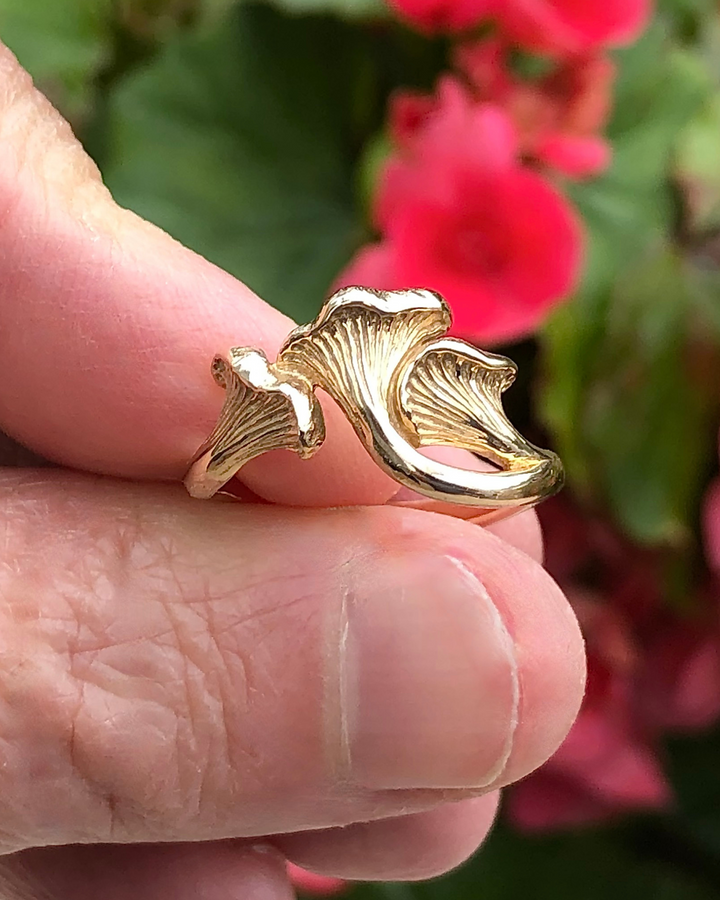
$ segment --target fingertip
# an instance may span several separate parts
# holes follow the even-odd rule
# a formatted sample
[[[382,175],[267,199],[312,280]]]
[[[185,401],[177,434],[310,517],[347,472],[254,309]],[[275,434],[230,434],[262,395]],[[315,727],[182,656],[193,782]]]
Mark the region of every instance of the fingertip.
[[[402,526],[407,534],[417,533],[436,553],[456,557],[482,583],[499,612],[514,644],[519,682],[519,703],[511,750],[501,776],[492,783],[492,787],[503,786],[527,775],[548,759],[562,743],[577,715],[584,695],[586,668],[584,642],[576,617],[561,590],[539,563],[487,529],[482,529],[463,521],[444,517],[443,528],[432,529],[432,515],[405,510]],[[530,519],[529,529],[534,528]]]
[[[544,544],[542,530],[537,513],[533,510],[527,510],[513,516],[493,523],[486,527],[488,531],[507,543],[524,553],[532,559],[541,564],[544,559]]]
[[[443,875],[461,865],[475,852],[485,839],[492,826],[498,806],[498,793],[494,792],[481,797],[446,804],[430,811],[365,823],[355,823],[344,828],[280,836],[273,840],[295,864],[323,876],[356,881],[420,881]]]
[[[579,711],[585,692],[586,664],[584,640],[576,617],[567,599],[552,578],[535,560],[493,535],[487,535],[491,543],[486,546],[482,569],[488,591],[497,605],[514,639],[518,660],[520,683],[519,715],[512,748],[505,770],[493,786],[502,787],[528,775],[551,757],[567,735]]]

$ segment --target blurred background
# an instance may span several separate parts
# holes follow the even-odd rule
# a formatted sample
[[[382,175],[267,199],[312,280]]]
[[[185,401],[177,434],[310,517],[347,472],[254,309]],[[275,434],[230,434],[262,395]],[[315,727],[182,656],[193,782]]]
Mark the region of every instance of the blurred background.
[[[216,0],[0,0],[0,35],[71,123],[118,200],[243,280],[270,302],[301,322],[312,317],[331,288],[352,281],[383,288],[423,285],[443,292],[454,310],[456,333],[515,358],[520,379],[506,397],[511,418],[536,442],[556,448],[568,467],[568,489],[542,508],[550,570],[571,597],[588,640],[590,674],[586,702],[571,735],[551,763],[506,794],[499,825],[480,856],[455,874],[425,885],[350,886],[294,875],[310,891],[350,893],[358,900],[494,900],[651,897],[660,900],[704,900],[720,897],[720,484],[716,482],[720,388],[720,4],[713,0],[448,0],[276,0],[272,4]]]

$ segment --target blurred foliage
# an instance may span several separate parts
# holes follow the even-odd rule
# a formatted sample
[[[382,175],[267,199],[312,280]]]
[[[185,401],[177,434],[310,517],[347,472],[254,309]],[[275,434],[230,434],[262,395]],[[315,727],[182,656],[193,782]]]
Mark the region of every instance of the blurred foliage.
[[[131,207],[249,283],[259,293],[301,319],[313,315],[315,305],[362,237],[352,196],[354,110],[349,103],[363,68],[362,36],[338,20],[309,18],[288,20],[267,7],[247,6],[235,10],[223,27],[208,35],[191,35],[170,44],[151,66],[119,87],[113,99],[111,148],[103,167],[107,181],[120,203]]]
[[[382,17],[388,16],[388,7],[380,0],[274,0],[275,5],[291,13],[301,14],[330,12],[346,18],[359,18]]]
[[[4,42],[13,50],[44,92],[55,102],[71,120],[89,104],[92,84],[102,68],[110,52],[111,0],[0,0],[0,34]]]
[[[430,69],[430,83],[443,55],[393,25],[380,38],[332,16],[286,17],[267,5],[240,4],[215,30],[193,29],[166,44],[143,70],[121,82],[112,93],[104,149],[97,155],[107,182],[120,203],[134,209],[245,281],[270,302],[300,321],[313,316],[333,279],[367,235],[356,209],[356,167],[369,135],[380,129],[387,93],[409,71]]]
[[[718,280],[702,276],[693,243],[713,237],[697,232],[698,220],[686,182],[694,180],[705,205],[720,170],[710,129],[718,97],[718,85],[702,51],[692,52],[671,27],[671,16],[660,17],[636,45],[618,54],[620,68],[615,113],[610,129],[615,149],[614,165],[604,177],[572,190],[589,232],[590,249],[585,281],[574,302],[559,310],[544,334],[547,377],[541,403],[545,419],[554,434],[575,489],[590,502],[608,505],[624,531],[639,542],[689,549],[716,437],[718,318],[720,295]],[[682,3],[683,22],[700,3]],[[712,226],[712,213],[707,209],[701,217],[704,227]]]
[[[270,5],[217,0],[0,0],[0,35],[76,128],[118,199],[247,282],[265,298],[302,322],[313,315],[336,274],[368,235],[357,209],[365,204],[384,149],[383,122],[388,94],[397,85],[428,87],[446,62],[446,45],[412,34],[389,19],[381,0],[275,0]],[[537,409],[566,463],[571,484],[586,503],[609,514],[636,542],[666,549],[670,557],[686,563],[696,553],[700,498],[715,460],[717,409],[720,386],[720,17],[716,0],[661,0],[655,23],[639,43],[618,53],[619,79],[611,135],[615,149],[614,165],[602,178],[570,189],[588,228],[589,254],[585,279],[576,297],[555,315],[540,339],[540,353],[514,348],[536,363]],[[578,835],[526,838],[499,828],[480,857],[458,873],[428,884],[359,887],[355,896],[369,900],[616,898],[646,896],[660,900],[705,900],[720,895],[720,735],[668,745],[667,757],[678,796],[677,808],[667,816]]]

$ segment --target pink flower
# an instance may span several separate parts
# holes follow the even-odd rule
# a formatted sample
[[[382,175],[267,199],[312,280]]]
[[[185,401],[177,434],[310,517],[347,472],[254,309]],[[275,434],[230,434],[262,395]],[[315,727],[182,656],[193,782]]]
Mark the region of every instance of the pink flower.
[[[720,576],[720,479],[710,486],[705,502],[704,521],[705,551],[707,560],[710,567],[716,574]]]
[[[507,801],[508,815],[517,826],[527,831],[590,824],[614,818],[629,811],[662,809],[670,803],[672,794],[656,754],[645,742],[634,737],[624,722],[614,722],[612,711],[583,709],[565,742],[550,762],[531,778],[519,784],[511,791]]]
[[[409,21],[419,30],[429,33],[446,31],[455,32],[464,30],[475,26],[493,10],[497,0],[388,0],[391,7],[402,17]]]
[[[552,759],[537,774],[513,788],[508,801],[508,812],[514,822],[523,829],[532,830],[582,825],[613,818],[628,811],[660,809],[671,803],[671,791],[654,748],[637,720],[633,706],[632,651],[628,636],[622,637],[622,620],[613,621],[613,611],[599,606],[596,611],[606,633],[598,635],[603,652],[609,650],[610,666],[589,646],[589,674],[587,694],[582,710],[568,737]]]
[[[602,47],[627,43],[638,37],[648,21],[652,7],[651,0],[564,0],[501,0],[496,11],[502,29],[510,39],[523,47],[565,55],[582,53]]]
[[[541,511],[546,539],[548,568],[568,594],[579,619],[588,647],[588,690],[579,718],[555,757],[531,777],[510,791],[508,810],[514,822],[525,829],[542,829],[590,823],[619,816],[627,811],[661,809],[673,800],[663,769],[658,739],[666,732],[694,730],[712,725],[720,715],[720,624],[716,599],[706,587],[694,599],[695,618],[679,617],[663,604],[660,556],[639,549],[624,541],[604,523],[582,515],[564,496],[548,502]],[[714,535],[720,541],[720,518]]]
[[[610,145],[601,133],[610,115],[615,67],[609,59],[599,56],[576,58],[559,66],[547,77],[531,83],[514,77],[507,65],[507,47],[498,39],[459,45],[455,55],[455,63],[468,79],[477,98],[499,104],[508,112],[518,131],[522,154],[575,179],[596,176],[609,166],[612,154]]]
[[[665,624],[648,643],[644,655],[642,676],[638,683],[644,720],[658,731],[687,732],[709,727],[720,718],[720,635],[717,622],[704,622],[694,626],[671,621]]]
[[[340,879],[315,874],[288,862],[287,867],[288,875],[294,887],[303,892],[312,896],[326,897],[338,895],[346,891],[348,886],[346,882]]]
[[[411,151],[392,158],[382,176],[375,209],[376,223],[386,238],[378,245],[362,250],[341,277],[341,284],[359,283],[383,289],[419,286],[431,287],[444,295],[453,309],[456,332],[484,341],[514,339],[532,332],[573,287],[580,269],[582,242],[579,224],[570,206],[548,182],[519,162],[516,132],[507,116],[495,106],[475,103],[458,82],[448,76],[440,82],[437,103],[413,135],[411,128],[404,138]]]

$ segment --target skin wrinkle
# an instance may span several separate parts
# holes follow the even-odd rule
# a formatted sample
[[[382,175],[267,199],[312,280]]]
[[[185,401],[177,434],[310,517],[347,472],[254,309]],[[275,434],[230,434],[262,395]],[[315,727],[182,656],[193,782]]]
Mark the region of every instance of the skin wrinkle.
[[[108,223],[123,218],[122,214],[112,215],[115,207],[95,165],[81,148],[69,126],[40,92],[36,91],[29,75],[19,67],[13,54],[5,46],[0,46],[0,142],[5,151],[3,155],[4,170],[14,174],[2,179],[3,198],[0,202],[0,210],[7,209],[4,194],[8,185],[17,185],[17,196],[22,194],[20,186],[24,181],[44,193],[46,211],[52,215],[60,197],[63,205],[68,208],[76,219],[96,230],[102,223],[102,231],[108,233]],[[12,170],[7,169],[10,158],[14,164]],[[5,221],[12,217],[4,214]]]
[[[230,773],[229,734],[227,704],[222,685],[222,672],[227,669],[217,636],[212,629],[213,598],[206,583],[203,584],[204,598],[189,605],[183,582],[171,559],[169,567],[176,583],[176,595],[180,603],[170,599],[171,593],[163,597],[166,615],[173,623],[179,648],[183,648],[185,663],[186,702],[191,722],[201,723],[204,718],[200,711],[206,707],[209,699],[216,701],[215,706],[219,711],[222,724],[219,740],[222,758],[212,757],[212,764]],[[206,752],[197,754],[203,762],[196,785],[191,796],[195,797],[195,809],[200,810],[203,806],[202,799],[211,766],[211,755]],[[183,613],[188,620],[191,615],[204,626],[191,633],[180,617]],[[195,699],[194,680],[190,677],[189,668],[191,664],[197,673],[195,681],[199,680],[203,687],[203,696]],[[241,660],[241,689],[247,697],[248,668],[245,662]],[[203,728],[196,726],[193,730],[193,739],[196,751]],[[216,665],[213,671],[208,663],[202,664],[202,660],[209,653]],[[216,730],[209,730],[207,740],[211,745],[215,739]],[[198,646],[203,638],[207,638],[205,647]],[[207,610],[207,615],[202,615],[202,610]],[[177,757],[182,758],[180,748]]]
[[[178,784],[182,777],[181,769],[175,762],[181,758],[180,747],[186,754],[188,749],[187,737],[180,739],[178,722],[182,719],[179,714],[173,716],[171,726],[165,716],[162,729],[157,736],[161,746],[174,748],[169,757],[172,761],[171,766],[163,765],[161,781],[147,782],[141,793],[130,786],[116,788],[117,777],[113,776],[112,769],[105,775],[96,772],[93,765],[92,730],[102,733],[125,732],[132,727],[132,721],[127,721],[126,709],[121,709],[111,715],[102,716],[100,708],[102,697],[95,695],[93,699],[93,708],[87,710],[91,729],[90,734],[85,727],[85,738],[91,740],[86,762],[75,765],[84,780],[99,788],[102,799],[113,813],[114,824],[113,839],[117,840],[130,835],[137,828],[137,822],[141,820],[150,828],[157,827],[159,834],[164,834],[166,819],[184,812],[192,804],[184,802],[191,794]],[[143,707],[158,705],[154,701],[133,701],[136,714],[142,712]],[[116,698],[111,691],[105,691],[109,707],[113,706]],[[148,731],[146,726],[144,737],[147,741]],[[165,712],[168,707],[162,704],[161,709]]]
[[[189,743],[191,754],[187,753],[188,747],[181,744],[181,727],[177,728],[175,734],[175,758],[178,771],[179,793],[186,798],[185,806],[190,816],[197,814],[202,807],[203,787],[210,761],[207,753],[201,751],[200,735],[203,731],[204,711],[215,697],[210,688],[210,677],[196,656],[194,650],[197,639],[190,626],[190,616],[196,621],[201,618],[182,602],[186,599],[185,585],[179,574],[177,563],[182,557],[173,541],[169,537],[157,544],[159,563],[154,571],[167,573],[171,584],[169,590],[161,590],[156,597],[165,618],[170,624],[173,648],[177,654],[181,669],[179,681],[183,695],[183,707],[186,713],[187,730],[183,740]],[[174,592],[179,602],[170,601]],[[187,756],[188,764],[182,767]]]
[[[283,604],[258,610],[256,614],[240,616],[231,621],[224,630],[229,633],[241,624],[246,624],[254,619],[258,621],[272,613],[281,613],[289,606],[304,601],[304,596],[298,596]],[[181,629],[173,613],[171,603],[165,610],[168,619],[172,619],[178,636],[177,641],[183,643],[187,655],[192,651],[192,643],[185,642]],[[173,549],[167,546],[161,547],[166,557],[164,563],[169,564],[171,572],[176,573],[177,569],[174,563],[176,554]],[[183,607],[187,608],[189,599],[182,595],[182,580],[179,576],[175,578],[175,585],[178,601]],[[211,610],[215,610],[215,602],[211,603],[207,597],[198,599],[192,598],[192,606],[200,610],[205,607]],[[252,590],[245,593],[247,603],[248,594],[251,598],[247,605],[257,608],[257,603],[252,595],[256,592],[256,588],[260,586],[260,582],[251,585]],[[154,572],[163,571],[164,566],[156,566]],[[243,745],[244,755],[249,755],[247,746]],[[209,633],[215,635],[215,631],[211,626]],[[224,655],[220,653],[219,660],[223,659]],[[192,700],[188,699],[187,703],[191,706]],[[168,591],[168,596],[173,592]],[[186,681],[190,681],[189,676]]]
[[[176,732],[176,744],[175,757],[178,763],[179,771],[180,790],[185,799],[185,805],[190,816],[197,816],[200,810],[203,790],[202,784],[207,781],[207,772],[209,761],[206,754],[199,753],[201,729],[192,725],[203,720],[199,713],[200,705],[195,699],[195,680],[205,681],[205,675],[187,652],[189,646],[183,640],[180,625],[171,609],[171,604],[165,604],[166,613],[174,624],[176,642],[179,648],[185,647],[185,651],[182,655],[182,667],[183,673],[182,684],[189,727],[185,740],[189,745],[192,753],[187,754],[187,748],[182,746],[180,730]],[[186,765],[186,777],[183,778],[181,763],[186,754],[189,758],[197,760],[199,765],[194,766]]]
[[[85,681],[76,679],[78,688],[78,697],[75,711],[70,718],[70,731],[68,743],[68,754],[71,768],[79,777],[84,782],[84,776],[81,768],[78,764],[77,753],[77,722],[85,702]],[[69,664],[69,670],[72,676],[74,674],[75,662],[74,650],[76,651],[79,644],[82,626],[79,618],[76,618],[76,632],[74,642],[71,637],[68,642]],[[108,839],[112,840],[115,833],[114,808],[108,805],[109,820],[108,825]]]
[[[291,610],[308,605],[314,593],[311,589],[306,592],[301,593],[272,607],[238,617],[228,624],[219,632],[219,636],[236,631],[238,626],[252,624],[262,624],[268,619],[279,618],[278,614],[286,613]],[[261,632],[266,636],[272,634],[274,629],[271,621]]]
[[[192,816],[197,815],[203,807],[202,797],[206,792],[206,785],[211,764],[210,756],[207,751],[201,752],[201,737],[203,733],[204,711],[209,706],[216,709],[217,705],[207,701],[217,700],[217,693],[211,690],[211,675],[207,671],[208,666],[203,666],[194,657],[196,637],[191,636],[179,614],[183,611],[176,604],[168,601],[168,597],[164,596],[161,601],[164,606],[166,615],[173,623],[177,645],[183,658],[185,704],[188,712],[190,739],[194,752],[191,757],[199,761],[199,766],[189,766],[185,784],[182,790],[185,796],[190,798],[189,808]],[[179,764],[184,756],[183,748],[178,744],[176,752]],[[178,583],[179,597],[183,596],[184,588]],[[226,719],[223,711],[222,720],[224,729],[226,725]],[[205,739],[211,741],[214,730]],[[193,611],[187,608],[188,614]],[[222,711],[222,700],[219,705]],[[195,619],[203,619],[196,615]]]
[[[78,719],[86,701],[86,688],[88,683],[101,684],[106,691],[109,680],[97,663],[103,650],[115,650],[120,646],[104,634],[101,640],[102,628],[88,613],[93,604],[87,599],[95,593],[98,572],[112,571],[116,586],[126,586],[127,580],[123,571],[131,555],[128,529],[123,529],[116,545],[116,557],[109,567],[107,559],[113,555],[110,547],[101,545],[93,560],[85,556],[85,564],[74,573],[72,579],[61,588],[61,596],[72,599],[66,606],[71,615],[50,621],[45,617],[41,631],[47,636],[56,635],[55,643],[65,643],[68,670],[78,688],[78,694],[70,720],[68,731],[68,756],[71,767],[85,783],[92,784],[116,819],[121,814],[114,790],[95,784],[78,757]],[[193,706],[203,704],[203,697],[193,698],[193,686],[197,686],[199,681],[197,673],[189,673],[188,668],[192,663],[186,646],[188,642],[177,620],[178,605],[164,603],[164,615],[171,628],[158,633],[162,635],[173,634],[178,659],[185,667],[184,680],[188,696],[184,703],[191,720],[199,717]],[[116,823],[105,832],[110,838],[118,833],[118,827]],[[166,545],[159,548],[166,558],[163,562],[168,562],[169,549]],[[76,542],[75,535],[63,542],[71,546]],[[167,571],[175,572],[171,560]],[[139,540],[135,528],[132,540]],[[176,589],[182,587],[181,581],[177,579]],[[133,638],[120,643],[133,644]],[[187,737],[184,742],[184,752],[187,753]],[[177,749],[174,756],[182,758]],[[72,623],[73,633],[67,633]],[[81,668],[78,661],[82,658],[83,663]]]
[[[42,686],[43,680],[32,692],[21,686],[36,674],[33,668],[19,682],[18,688],[13,691],[12,686],[18,679],[4,679],[2,696],[15,699],[2,710],[3,732],[7,736],[2,771],[5,787],[1,792],[5,814],[3,819],[13,826],[2,830],[13,833],[14,840],[10,840],[6,846],[6,852],[15,849],[25,836],[31,842],[37,838],[35,818],[38,798],[51,803],[54,796],[63,796],[65,784],[74,783],[76,793],[71,807],[84,809],[80,820],[85,826],[90,825],[94,834],[104,836],[107,832],[95,800],[89,797],[87,786],[82,782],[73,782],[72,762],[63,749],[69,747],[71,735],[70,717],[58,708],[64,706],[65,697],[58,697],[58,702],[48,707],[48,698],[52,693]],[[19,705],[36,727],[42,723],[33,743],[16,746],[17,732],[16,713]],[[47,745],[58,747],[58,753],[50,757],[53,765],[46,771],[43,762]],[[30,805],[26,806],[25,787],[30,779],[36,794],[29,794]],[[45,839],[54,840],[53,830],[45,832]],[[85,808],[90,803],[93,807],[93,814],[89,816]],[[24,826],[23,822],[32,823],[30,831]],[[22,750],[22,757],[18,760],[18,750]],[[57,692],[58,687],[55,683],[52,688]],[[54,811],[49,821],[55,818]]]
[[[86,603],[81,603],[81,610],[77,615],[78,626],[75,636],[68,636],[66,651],[68,671],[78,689],[78,698],[75,710],[70,715],[70,731],[68,743],[68,754],[71,768],[76,774],[80,782],[88,786],[108,812],[108,826],[106,840],[115,840],[127,831],[123,825],[124,811],[123,804],[112,785],[106,785],[103,780],[98,780],[89,769],[81,746],[88,737],[80,723],[84,715],[99,729],[110,730],[115,722],[122,728],[125,714],[120,712],[104,717],[98,717],[99,697],[95,696],[92,702],[93,708],[90,712],[87,696],[88,686],[97,687],[107,699],[108,709],[117,698],[128,699],[128,689],[119,692],[112,690],[116,685],[126,687],[126,683],[113,678],[113,667],[102,659],[104,652],[117,649],[117,645],[105,636],[101,646],[83,646],[83,631],[80,622],[87,619]],[[156,703],[156,701],[129,695],[138,704]],[[99,635],[91,626],[88,630],[92,639],[97,642]],[[136,639],[128,641],[128,646],[136,643]],[[69,600],[68,605],[73,609],[74,603]],[[132,801],[127,806],[132,807]]]
[[[221,757],[228,772],[233,771],[230,759],[229,736],[231,730],[227,689],[223,684],[221,672],[216,678],[217,686],[215,695],[217,699],[222,727],[217,738],[211,733],[210,742],[222,745],[207,754],[207,758],[217,758]],[[207,621],[208,631],[216,654],[222,658],[219,635],[215,629],[216,624],[215,619],[214,607],[210,603],[207,608]],[[241,652],[236,655],[236,661],[241,670],[240,689],[243,693],[243,705],[247,708],[248,700],[248,670]],[[209,768],[205,767],[200,783],[199,796],[199,802],[202,806],[209,805],[208,801],[202,798],[211,797],[212,785],[208,791],[208,782]],[[237,687],[238,678],[233,680],[233,687]]]
[[[306,599],[302,596],[295,597],[286,603],[257,609],[258,604],[254,596],[258,585],[252,584],[250,591],[244,591],[245,605],[258,611],[254,614],[235,617],[222,629],[208,621],[207,626],[201,633],[210,635],[218,651],[217,655],[220,670],[227,667],[228,647],[220,647],[220,638],[225,634],[237,633],[239,624],[246,625],[254,620],[258,622],[273,613],[277,616],[285,611],[288,607]],[[189,602],[196,611],[206,610],[209,616],[214,616],[217,606],[217,596],[191,600],[178,593],[180,605],[186,610]],[[242,680],[247,686],[247,694],[252,688],[247,672],[247,664],[244,659],[244,654],[238,654],[236,648],[235,659],[242,665]],[[260,753],[254,753],[243,743],[242,748],[245,762],[243,768],[247,768],[248,756],[254,764],[260,757]],[[179,623],[177,627],[178,639],[183,642],[189,655],[193,650],[192,642],[185,644]],[[220,678],[220,692],[223,693],[222,685],[228,680]],[[265,634],[272,629],[266,623],[263,630]],[[168,617],[173,616],[173,608],[167,608]],[[182,580],[178,578],[178,590],[182,590]],[[238,681],[237,673],[233,673],[235,681]],[[201,650],[203,655],[208,651]],[[236,771],[240,766],[233,767]],[[213,692],[216,697],[218,692]],[[172,572],[176,571],[174,566]]]
[[[349,629],[348,600],[348,590],[343,589],[340,611],[340,623],[338,649],[338,699],[340,727],[340,738],[341,750],[338,756],[338,780],[349,785],[352,783],[351,772],[351,753],[349,733],[348,714],[349,693],[348,689],[347,656]]]

